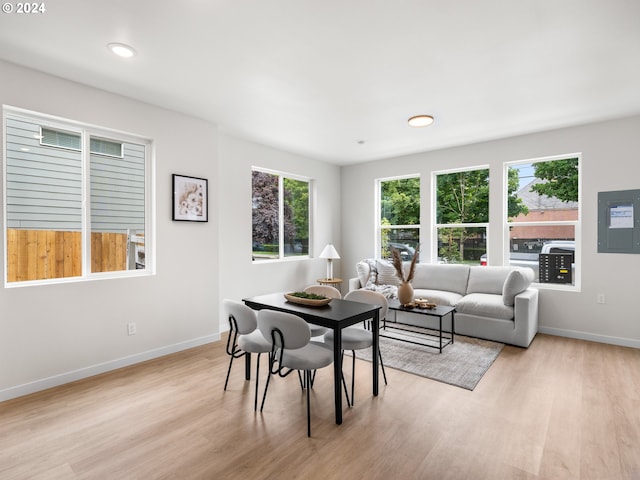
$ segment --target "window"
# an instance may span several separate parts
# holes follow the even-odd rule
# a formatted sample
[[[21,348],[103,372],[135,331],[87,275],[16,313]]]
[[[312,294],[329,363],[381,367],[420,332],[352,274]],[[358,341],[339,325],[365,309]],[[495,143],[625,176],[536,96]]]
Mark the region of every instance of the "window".
[[[508,233],[508,248],[506,252],[509,264],[527,267],[533,269],[536,282],[547,283],[566,283],[576,286],[576,240],[579,236],[580,224],[580,155],[559,157],[520,162],[506,163],[506,170],[511,186],[508,198],[509,210],[507,214],[506,225]],[[569,259],[572,268],[550,275],[548,261],[561,254],[565,255],[564,259]],[[541,262],[545,271],[540,271]],[[546,255],[541,259],[540,254]]]
[[[151,222],[150,207],[150,141],[131,136],[107,132],[73,122],[7,109],[4,113],[5,137],[5,181],[4,196],[6,240],[5,251],[6,285],[62,279],[82,278],[116,272],[120,275],[127,271],[150,272],[150,264],[146,260]]]
[[[479,264],[482,255],[486,253],[486,235],[489,219],[489,168],[440,173],[435,174],[435,190],[436,194],[435,209],[435,235],[437,239],[437,252],[438,262],[445,263],[462,263]]]
[[[379,235],[378,241],[380,258],[387,259],[391,258],[391,248],[398,249],[404,260],[411,260],[416,248],[420,241],[420,178],[416,176],[403,178],[385,179],[379,181],[379,196],[380,200],[379,207],[380,212],[378,229]]]
[[[252,173],[252,260],[257,261],[294,257],[309,256],[310,195],[310,183],[308,179],[295,178],[288,175],[253,168]]]

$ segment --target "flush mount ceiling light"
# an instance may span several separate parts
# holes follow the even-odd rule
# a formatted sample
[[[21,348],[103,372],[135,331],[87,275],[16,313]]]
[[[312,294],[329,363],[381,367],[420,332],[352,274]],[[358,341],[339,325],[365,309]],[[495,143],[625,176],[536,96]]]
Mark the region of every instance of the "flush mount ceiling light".
[[[411,127],[425,127],[431,125],[434,121],[434,117],[427,115],[417,115],[409,118],[408,123]]]
[[[116,55],[123,58],[129,58],[133,57],[136,53],[134,49],[126,44],[118,43],[109,43],[107,46],[110,51]]]

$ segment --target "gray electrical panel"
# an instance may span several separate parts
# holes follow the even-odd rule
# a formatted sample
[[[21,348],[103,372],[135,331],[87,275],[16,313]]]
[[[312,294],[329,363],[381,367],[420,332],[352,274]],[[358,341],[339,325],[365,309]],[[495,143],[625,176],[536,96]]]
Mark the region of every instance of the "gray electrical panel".
[[[623,191],[598,192],[598,253],[640,253],[640,190],[627,190]]]

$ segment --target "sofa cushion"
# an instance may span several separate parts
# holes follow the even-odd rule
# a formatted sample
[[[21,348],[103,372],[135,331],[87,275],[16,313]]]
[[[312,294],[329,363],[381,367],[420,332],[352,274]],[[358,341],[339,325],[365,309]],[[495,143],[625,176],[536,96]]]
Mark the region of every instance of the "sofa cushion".
[[[414,290],[423,289],[454,292],[463,296],[466,292],[470,266],[457,264],[436,264],[418,263],[416,266],[412,283]]]
[[[469,280],[466,293],[482,293],[502,295],[503,291],[503,286],[508,275],[514,269],[511,267],[487,266],[474,266],[470,268],[469,276]]]
[[[533,269],[528,268],[518,268],[511,271],[508,275],[504,283],[502,293],[503,301],[504,305],[513,306],[515,302],[515,296],[527,289],[532,282],[534,277]]]
[[[505,305],[501,295],[481,293],[472,293],[463,297],[456,305],[456,313],[462,313],[472,315],[510,320],[514,318],[514,307]]]
[[[396,274],[395,268],[392,263],[386,260],[376,260],[377,280],[377,285],[392,285],[396,286],[400,285],[400,281]]]
[[[429,302],[441,305],[453,306],[463,297],[459,294],[454,292],[426,289],[414,289],[414,297],[415,299],[419,298],[428,300]]]

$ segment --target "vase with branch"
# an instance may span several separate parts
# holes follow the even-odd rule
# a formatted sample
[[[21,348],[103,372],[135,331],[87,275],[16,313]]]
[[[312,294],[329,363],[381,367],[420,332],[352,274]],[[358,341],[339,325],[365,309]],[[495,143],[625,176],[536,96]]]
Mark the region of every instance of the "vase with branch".
[[[391,252],[392,256],[392,263],[396,272],[396,276],[400,279],[400,284],[398,287],[398,299],[402,305],[412,302],[414,293],[411,282],[413,279],[415,270],[415,266],[419,257],[419,245],[417,245],[407,272],[405,277],[405,272],[401,255],[399,250],[393,248]]]

